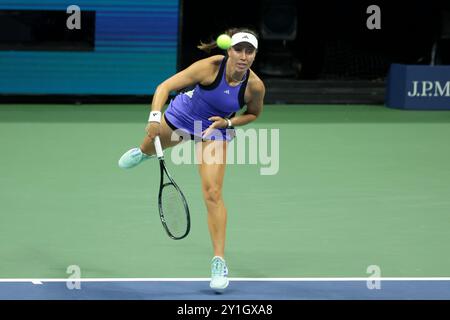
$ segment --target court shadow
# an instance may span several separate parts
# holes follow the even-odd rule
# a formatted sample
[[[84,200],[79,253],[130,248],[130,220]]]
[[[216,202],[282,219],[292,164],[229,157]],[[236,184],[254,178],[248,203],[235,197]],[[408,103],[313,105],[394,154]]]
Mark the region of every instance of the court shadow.
[[[208,297],[222,299],[222,298],[226,298],[231,295],[237,292],[236,291],[236,290],[232,288],[228,287],[227,289],[222,292],[217,292],[211,289],[202,289],[198,291],[200,294]]]

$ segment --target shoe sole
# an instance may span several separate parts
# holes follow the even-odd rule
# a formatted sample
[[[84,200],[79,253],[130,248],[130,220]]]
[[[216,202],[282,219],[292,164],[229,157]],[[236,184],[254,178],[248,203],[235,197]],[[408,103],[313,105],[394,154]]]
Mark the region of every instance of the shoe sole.
[[[220,293],[225,292],[223,291],[227,288],[229,284],[229,281],[228,278],[226,284],[222,287],[212,287],[210,284],[210,288],[214,290],[216,293]]]
[[[146,159],[143,159],[136,163],[131,164],[123,163],[125,162],[121,159],[119,159],[118,164],[118,166],[122,169],[131,169],[135,167],[141,163],[141,162],[145,160]]]

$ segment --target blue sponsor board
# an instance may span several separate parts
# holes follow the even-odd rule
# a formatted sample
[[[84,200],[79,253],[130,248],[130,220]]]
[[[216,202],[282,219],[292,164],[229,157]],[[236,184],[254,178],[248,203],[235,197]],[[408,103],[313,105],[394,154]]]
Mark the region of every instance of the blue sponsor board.
[[[386,96],[386,106],[393,108],[423,110],[450,110],[450,66],[405,65],[399,64],[392,64],[390,68],[387,85]]]
[[[152,95],[158,84],[175,73],[177,69],[177,56],[179,24],[179,0],[79,0],[75,1],[65,0],[23,0],[19,1],[0,0],[0,12],[7,13],[58,11],[67,17],[69,22],[72,13],[67,11],[70,6],[77,5],[81,13],[90,12],[95,15],[92,47],[87,50],[58,50],[52,47],[47,50],[41,46],[38,50],[21,50],[0,48],[0,94],[34,94],[129,95]],[[66,22],[55,26],[54,34],[68,32]],[[81,16],[80,29],[88,28],[89,24]],[[57,28],[63,28],[60,33]]]

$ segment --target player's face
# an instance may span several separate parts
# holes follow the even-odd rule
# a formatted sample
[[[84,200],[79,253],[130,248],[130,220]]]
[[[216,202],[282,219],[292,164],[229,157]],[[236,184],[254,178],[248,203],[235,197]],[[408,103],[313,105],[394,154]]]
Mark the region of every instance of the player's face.
[[[242,72],[240,71],[245,71],[250,68],[255,58],[256,54],[256,50],[251,44],[247,43],[239,43],[229,49],[228,52],[229,57],[235,67],[237,71]]]

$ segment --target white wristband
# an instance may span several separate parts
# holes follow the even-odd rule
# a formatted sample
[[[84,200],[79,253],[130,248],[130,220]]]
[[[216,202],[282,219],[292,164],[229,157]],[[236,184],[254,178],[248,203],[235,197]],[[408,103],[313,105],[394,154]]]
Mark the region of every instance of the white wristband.
[[[226,118],[224,118],[227,122],[227,128],[231,128],[232,127],[232,123],[230,119]]]
[[[161,112],[159,111],[151,111],[149,117],[148,122],[156,122],[160,123],[161,121]]]

